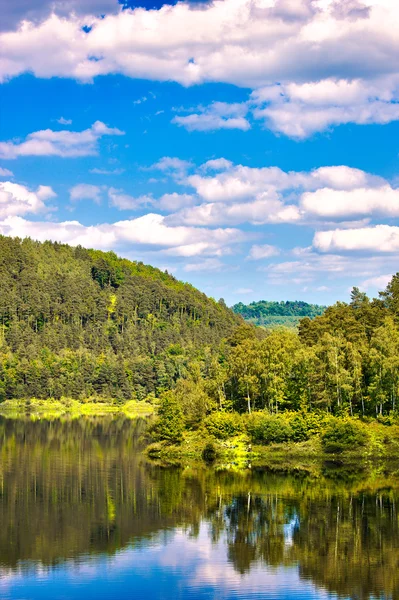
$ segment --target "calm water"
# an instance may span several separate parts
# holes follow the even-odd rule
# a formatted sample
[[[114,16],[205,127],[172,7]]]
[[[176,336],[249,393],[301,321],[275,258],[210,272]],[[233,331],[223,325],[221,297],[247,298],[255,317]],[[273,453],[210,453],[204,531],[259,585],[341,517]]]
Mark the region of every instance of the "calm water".
[[[399,478],[373,474],[367,479],[346,479],[340,472],[326,471],[319,477],[273,475],[259,469],[243,475],[209,468],[164,468],[148,464],[140,453],[138,442],[144,423],[110,420],[55,423],[0,420],[0,598],[15,600],[104,599],[249,599],[390,598],[399,599]]]

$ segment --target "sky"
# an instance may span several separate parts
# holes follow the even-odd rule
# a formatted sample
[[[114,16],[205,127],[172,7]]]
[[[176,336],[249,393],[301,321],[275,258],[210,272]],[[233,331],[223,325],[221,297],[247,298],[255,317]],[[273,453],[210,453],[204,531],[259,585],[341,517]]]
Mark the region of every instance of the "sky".
[[[374,297],[398,270],[399,230],[399,7],[397,0],[220,0],[163,5],[159,0],[119,3],[115,0],[16,0],[2,3],[0,25],[0,234],[56,241],[106,250],[165,269],[217,299],[223,297],[228,304],[261,300],[302,300],[323,304],[349,299],[351,287],[358,286]]]

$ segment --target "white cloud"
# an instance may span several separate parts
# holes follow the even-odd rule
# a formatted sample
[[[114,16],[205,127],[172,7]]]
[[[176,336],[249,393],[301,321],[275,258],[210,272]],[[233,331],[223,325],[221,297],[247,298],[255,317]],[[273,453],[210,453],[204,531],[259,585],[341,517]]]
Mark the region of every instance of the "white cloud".
[[[75,132],[67,130],[55,131],[48,129],[35,132],[28,135],[23,142],[14,141],[0,142],[0,157],[4,159],[15,159],[19,156],[48,156],[71,157],[79,157],[91,155],[96,155],[98,151],[98,141],[102,136],[109,135],[124,135],[124,132],[116,128],[110,128],[100,121],[96,121],[90,128],[79,132]]]
[[[0,182],[0,219],[5,219],[8,217],[13,217],[19,215],[24,215],[28,213],[35,214],[49,211],[51,209],[44,203],[49,199],[56,197],[55,193],[50,186],[39,186],[36,191],[31,191],[26,187],[22,185],[7,181],[5,182]]]
[[[115,0],[85,0],[43,1],[34,0],[22,9],[20,2],[8,2],[1,19],[12,28],[22,15],[27,19],[16,31],[0,34],[3,59],[0,65],[0,76],[4,81],[28,71],[39,77],[61,76],[88,82],[98,75],[119,73],[129,77],[178,82],[185,85],[213,82],[229,83],[256,90],[251,99],[258,117],[274,130],[299,139],[340,123],[385,123],[398,119],[399,43],[397,33],[399,22],[399,4],[391,0],[340,0],[334,1],[290,0],[216,0],[199,8],[188,2],[149,10],[138,8],[120,11]],[[178,122],[192,128],[211,129],[219,126],[249,128],[244,115],[229,117],[215,113],[215,104],[191,115],[177,117]],[[81,16],[91,13],[98,15],[101,5],[115,13],[102,18]]]
[[[185,85],[210,81],[231,83],[247,87],[259,87],[276,81],[291,82],[315,81],[336,77],[341,70],[349,79],[355,79],[360,72],[365,78],[380,73],[397,73],[398,44],[396,30],[399,18],[399,7],[391,0],[382,0],[366,4],[366,18],[360,18],[361,12],[339,11],[335,2],[321,3],[294,0],[217,0],[199,9],[188,3],[180,3],[155,10],[134,9],[90,20],[91,30],[87,33],[81,29],[88,21],[72,14],[67,18],[52,16],[40,24],[23,24],[17,32],[3,34],[1,42],[4,55],[2,74],[5,79],[30,70],[37,76],[64,76],[85,80],[101,74],[120,73],[132,77],[177,81]]]
[[[399,95],[398,78],[396,74],[395,76],[364,82],[360,80],[334,79],[327,79],[303,84],[291,83],[284,85],[275,86],[274,90],[269,88],[256,90],[251,96],[254,106],[253,113],[255,118],[263,119],[268,128],[291,137],[301,139],[334,126],[347,123],[366,124],[378,123],[385,124],[399,119]]]
[[[2,17],[0,30],[15,29],[21,21],[28,20],[35,22],[40,22],[54,12],[62,16],[67,16],[72,13],[84,16],[87,15],[100,15],[112,12],[119,12],[121,8],[119,4],[114,0],[17,0],[10,2],[6,2],[2,8]]]
[[[13,177],[13,172],[10,170],[5,168],[1,168],[0,166],[0,177]]]
[[[322,231],[316,232],[313,240],[313,244],[316,249],[323,252],[361,251],[375,253],[387,253],[398,252],[399,248],[399,227],[386,225],[377,225],[355,229],[338,229],[327,231]]]
[[[364,282],[369,281],[372,288],[372,281],[376,282],[381,273],[390,270],[397,271],[397,261],[395,255],[351,256],[330,253],[320,254],[308,248],[303,248],[296,251],[296,260],[272,263],[266,266],[259,267],[258,270],[266,273],[268,282],[278,285],[286,285],[287,281],[301,284],[315,282],[322,280],[323,284],[317,287],[316,291],[325,292],[330,291],[332,281],[336,285],[337,281],[346,281],[345,288],[348,284],[364,287]]]
[[[101,204],[101,188],[97,186],[89,184],[82,183],[74,186],[69,190],[70,194],[70,198],[71,202],[77,202],[81,200],[91,200],[97,204]]]
[[[219,259],[215,258],[209,258],[197,263],[189,263],[184,266],[184,270],[187,272],[212,271],[220,271],[225,266]]]
[[[205,243],[204,247],[198,247],[198,254],[212,246],[215,253],[232,244],[240,243],[246,239],[246,234],[236,229],[211,229],[179,226],[175,227],[169,226],[162,215],[150,213],[139,218],[90,226],[83,225],[77,221],[54,222],[30,221],[17,216],[9,216],[0,221],[0,233],[4,235],[22,237],[29,237],[42,241],[50,239],[73,245],[79,245],[107,250],[112,249],[125,249],[133,245],[149,246],[155,248],[167,248],[171,249],[187,245]]]
[[[248,111],[247,105],[238,103],[230,104],[222,102],[215,102],[206,107],[198,107],[197,111],[186,116],[177,116],[172,119],[172,123],[185,127],[189,131],[213,131],[221,129],[238,129],[244,131],[250,130],[250,124],[245,117]]]
[[[233,162],[222,157],[221,158],[208,160],[199,168],[203,171],[223,171],[227,170],[233,166]]]
[[[67,119],[63,117],[61,117],[56,121],[60,124],[65,125],[71,125],[72,123],[72,119]]]
[[[121,190],[111,187],[108,191],[109,202],[110,206],[116,207],[120,210],[136,210],[144,206],[148,206],[153,204],[154,202],[153,198],[149,195],[145,195],[136,197],[131,196],[126,194]]]
[[[264,244],[266,245],[253,245],[250,250],[248,258],[255,260],[259,260],[265,258],[269,258],[280,254],[280,250],[276,246],[270,245]]]
[[[158,200],[157,205],[161,210],[168,211],[175,211],[185,207],[190,206],[195,202],[194,196],[189,194],[179,194],[175,192],[169,194],[165,194]]]
[[[238,295],[245,294],[249,294],[254,292],[254,290],[250,288],[239,288],[233,292],[236,294],[240,294]]]
[[[108,175],[120,175],[124,173],[126,169],[121,168],[111,169],[107,170],[107,169],[94,168],[89,171],[91,174]]]
[[[374,277],[365,280],[358,286],[361,288],[367,290],[371,289],[375,289],[382,290],[386,288],[388,284],[392,279],[393,273],[389,274],[383,275],[378,275]]]
[[[388,185],[375,188],[359,188],[351,190],[335,190],[327,188],[322,188],[314,192],[308,192],[303,194],[301,200],[301,207],[308,213],[323,217],[335,219],[340,218],[350,218],[367,215],[381,215],[389,217],[395,217],[399,216],[399,189],[393,189]]]
[[[186,175],[187,172],[194,164],[190,161],[183,160],[176,157],[170,157],[166,156],[161,158],[161,159],[149,167],[149,169],[158,170],[164,172],[168,175],[178,179]]]
[[[276,199],[265,194],[252,202],[238,202],[229,204],[219,203],[206,203],[190,208],[185,209],[169,217],[168,220],[173,223],[179,223],[193,225],[208,225],[228,224],[232,225],[249,222],[255,225],[259,225],[267,223],[290,223],[299,221],[301,218],[298,208],[293,205],[286,206],[277,199]]]

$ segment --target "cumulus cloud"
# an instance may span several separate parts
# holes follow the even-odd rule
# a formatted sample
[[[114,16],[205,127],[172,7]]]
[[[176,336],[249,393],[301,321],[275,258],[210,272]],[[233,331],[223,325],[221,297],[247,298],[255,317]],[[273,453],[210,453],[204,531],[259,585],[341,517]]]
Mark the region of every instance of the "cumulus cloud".
[[[266,245],[253,245],[250,250],[249,256],[248,257],[249,259],[258,260],[271,257],[276,256],[280,254],[280,250],[276,246],[270,245],[264,244]]]
[[[206,203],[190,208],[184,209],[168,218],[170,222],[194,225],[206,225],[208,226],[222,224],[236,225],[245,222],[249,222],[255,225],[259,225],[267,223],[279,223],[296,222],[301,219],[298,207],[291,205],[286,206],[279,200],[266,194],[251,202],[219,203]]]
[[[211,159],[202,164],[200,168],[203,171],[225,171],[233,166],[233,162],[222,157],[215,159]]]
[[[382,290],[386,288],[388,284],[392,279],[393,273],[389,273],[391,274],[378,275],[365,280],[358,286],[361,288],[367,290],[371,289],[375,289]]]
[[[301,139],[336,125],[349,123],[364,124],[385,124],[399,119],[399,98],[398,75],[388,77],[378,78],[366,82],[359,79],[354,80],[340,79],[327,79],[303,84],[289,83],[285,85],[271,86],[253,92],[251,98],[254,104],[253,115],[259,119],[263,119],[267,127],[277,132],[285,134],[290,137]]]
[[[287,280],[299,284],[315,282],[322,276],[323,285],[318,287],[318,291],[328,291],[331,285],[326,285],[326,282],[336,282],[340,280],[346,280],[348,285],[358,285],[366,289],[365,282],[369,282],[370,287],[378,287],[386,281],[386,276],[378,282],[381,272],[387,272],[390,268],[394,273],[397,268],[396,256],[351,256],[330,253],[320,254],[308,248],[297,249],[295,260],[274,263],[257,269],[265,273],[269,283],[286,285]]]
[[[194,204],[195,200],[194,196],[189,194],[179,194],[175,192],[169,194],[165,194],[158,200],[157,205],[161,210],[166,211],[175,211],[180,209],[184,207],[190,206]]]
[[[383,186],[374,188],[367,188],[361,187],[350,190],[339,190],[326,188],[322,188],[314,192],[308,192],[303,194],[301,198],[301,207],[306,211],[311,214],[332,219],[349,218],[367,215],[382,215],[388,217],[399,217],[399,189],[394,189],[388,185]]]
[[[0,142],[0,157],[4,159],[15,159],[20,156],[48,156],[71,157],[80,157],[98,154],[98,142],[100,138],[106,135],[124,135],[124,132],[116,128],[111,128],[100,121],[96,121],[90,128],[79,132],[75,132],[67,130],[55,131],[48,129],[35,132],[29,134],[24,141],[14,141]]]
[[[166,156],[161,158],[161,159],[149,167],[149,169],[158,170],[163,172],[170,176],[178,179],[184,177],[187,173],[187,172],[193,165],[192,161],[183,160],[176,157],[170,157]]]
[[[355,251],[375,253],[391,253],[398,252],[399,248],[399,227],[386,225],[374,225],[376,226],[363,227],[355,229],[338,229],[327,231],[322,231],[316,232],[313,240],[313,244],[316,249],[322,252],[332,252]]]
[[[399,209],[399,191],[394,188],[383,178],[344,165],[318,168],[308,172],[286,172],[276,167],[252,168],[241,165],[234,165],[224,159],[216,159],[200,166],[196,173],[180,178],[178,183],[195,188],[197,200],[194,206],[189,206],[170,216],[171,221],[187,224],[210,225],[249,222],[253,224],[274,223],[326,223],[343,218],[342,227],[352,227],[364,225],[364,220],[376,215],[391,217],[397,216]]]
[[[154,213],[150,213],[138,218],[110,223],[86,226],[77,221],[54,222],[30,221],[18,216],[6,216],[0,223],[0,233],[4,235],[22,237],[30,237],[39,241],[52,240],[75,245],[79,245],[107,250],[114,249],[125,250],[134,245],[156,249],[171,249],[193,244],[205,244],[197,247],[198,253],[211,253],[211,247],[215,255],[229,245],[239,243],[246,239],[246,234],[236,229],[211,229],[179,226],[175,227],[167,224],[163,216]],[[51,192],[47,188],[46,197]]]
[[[70,198],[71,202],[77,202],[81,200],[91,200],[97,204],[101,204],[101,188],[97,186],[89,184],[81,183],[70,188]]]
[[[4,219],[15,216],[29,214],[27,213],[36,214],[45,212],[50,209],[44,202],[57,196],[51,187],[40,185],[35,192],[22,185],[7,181],[5,182],[0,182],[0,219]]]
[[[108,191],[109,205],[117,208],[120,210],[136,210],[144,206],[149,206],[153,204],[153,198],[149,195],[145,195],[134,197],[124,193],[123,190],[119,190],[115,188],[111,187]]]
[[[213,131],[223,129],[238,129],[246,132],[250,128],[250,124],[245,117],[248,111],[248,107],[244,104],[236,103],[231,104],[223,102],[215,102],[206,107],[199,107],[196,112],[190,114],[185,116],[177,116],[172,119],[172,123],[185,127],[189,131]]]
[[[176,82],[187,86],[207,82],[228,83],[255,90],[248,104],[227,106],[223,103],[214,103],[188,115],[175,117],[175,122],[192,130],[210,130],[220,128],[249,129],[249,123],[245,116],[249,105],[253,108],[255,116],[276,132],[300,139],[341,123],[385,123],[399,119],[399,41],[396,33],[399,25],[399,4],[391,0],[327,0],[216,0],[197,9],[192,3],[181,2],[150,10],[138,8],[121,11],[116,0],[49,0],[24,2],[8,2],[2,14],[2,28],[12,30],[0,34],[3,58],[0,64],[0,79],[5,80],[29,71],[38,77],[67,77],[86,82],[100,75],[119,73],[129,77]],[[15,24],[24,18],[17,30]]]
[[[2,8],[2,17],[0,26],[0,30],[9,30],[16,29],[21,21],[27,20],[38,23],[49,17],[52,13],[56,13],[62,16],[67,16],[72,13],[83,16],[88,15],[99,15],[119,12],[121,8],[116,0],[15,0],[11,2],[6,2]]]

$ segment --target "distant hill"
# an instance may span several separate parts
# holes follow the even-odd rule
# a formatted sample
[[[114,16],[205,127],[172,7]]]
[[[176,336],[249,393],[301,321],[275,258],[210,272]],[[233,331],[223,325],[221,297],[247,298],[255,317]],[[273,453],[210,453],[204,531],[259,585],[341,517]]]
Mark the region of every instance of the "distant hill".
[[[301,319],[305,317],[313,318],[322,315],[327,307],[319,305],[307,303],[303,301],[263,301],[253,302],[248,305],[246,305],[241,302],[231,307],[235,313],[240,315],[247,321],[256,325],[268,328],[283,326],[291,328],[295,328]]]
[[[41,243],[31,240],[0,236],[0,399],[35,397],[41,398],[66,396],[78,399],[95,395],[128,399],[134,396],[140,398],[171,388],[193,358],[206,347],[217,348],[222,338],[229,336],[242,320],[222,300],[218,302],[206,296],[191,285],[176,280],[172,275],[142,263],[120,258],[113,252],[104,252],[49,242]]]

